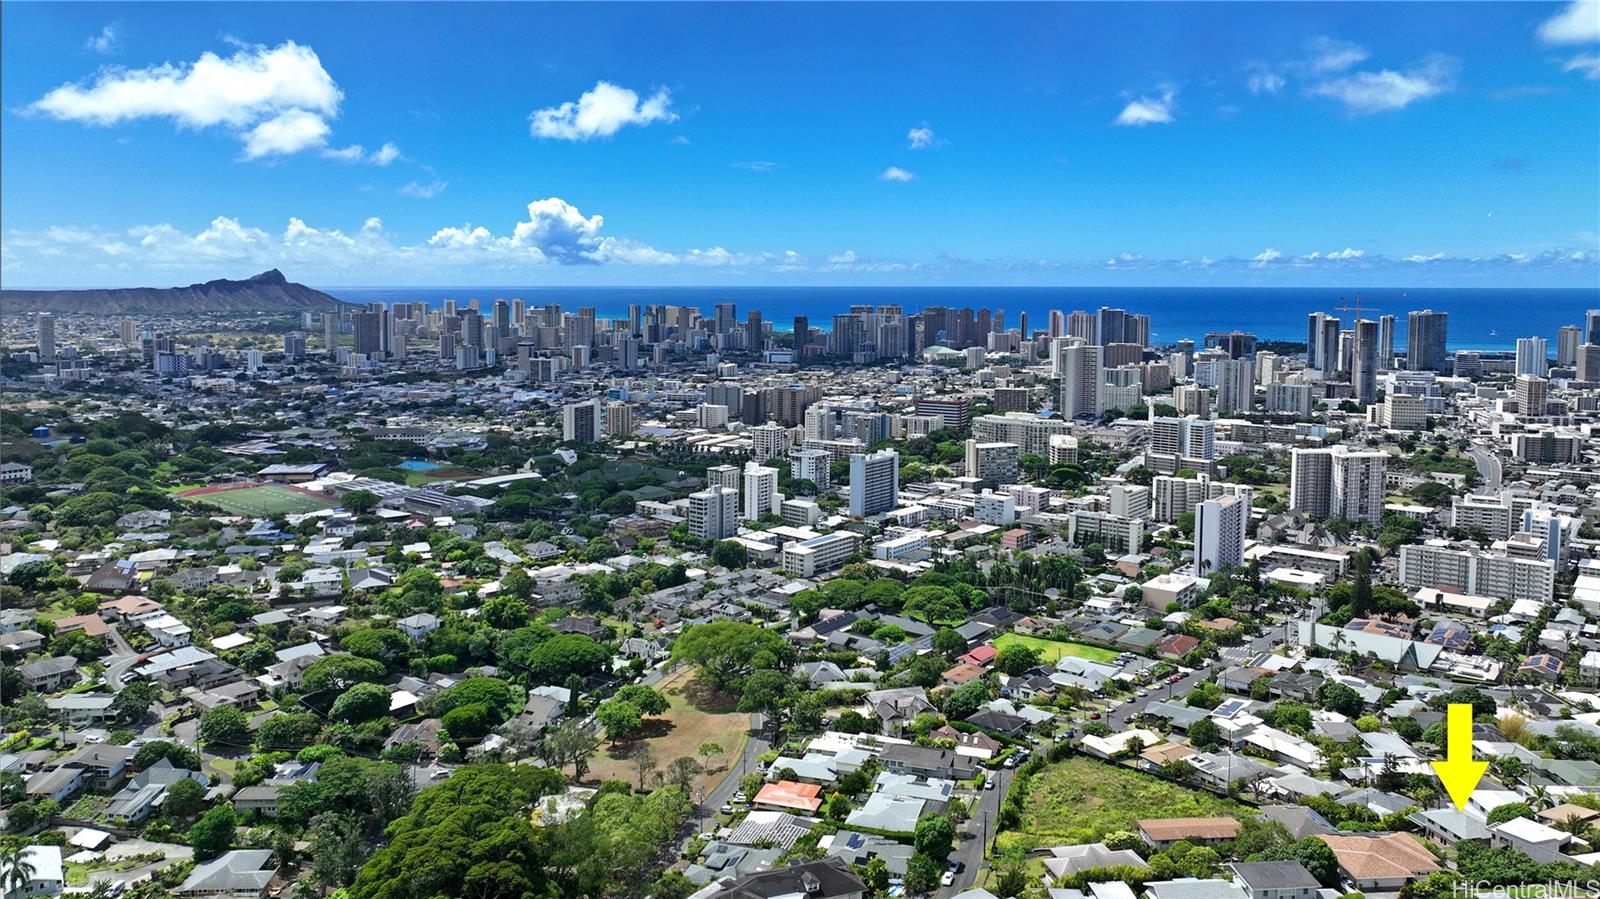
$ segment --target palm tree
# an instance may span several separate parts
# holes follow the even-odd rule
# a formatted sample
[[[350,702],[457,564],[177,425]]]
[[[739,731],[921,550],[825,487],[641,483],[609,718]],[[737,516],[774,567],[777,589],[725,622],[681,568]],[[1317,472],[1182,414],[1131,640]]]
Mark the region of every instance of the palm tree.
[[[4,893],[22,893],[37,873],[37,868],[31,859],[27,848],[20,846],[6,851],[0,858],[0,868],[4,868]]]
[[[1554,803],[1553,799],[1545,785],[1536,785],[1531,788],[1530,795],[1530,803],[1536,812],[1552,807]]]

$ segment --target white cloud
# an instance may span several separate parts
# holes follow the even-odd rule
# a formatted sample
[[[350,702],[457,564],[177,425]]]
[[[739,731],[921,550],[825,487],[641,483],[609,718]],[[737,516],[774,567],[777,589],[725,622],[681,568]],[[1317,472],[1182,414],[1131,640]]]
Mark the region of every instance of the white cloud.
[[[1451,57],[1435,54],[1402,72],[1386,69],[1375,72],[1358,72],[1312,85],[1308,90],[1311,95],[1328,97],[1340,101],[1351,114],[1370,114],[1403,108],[1417,101],[1434,97],[1453,89],[1459,63]]]
[[[1251,259],[1251,266],[1255,268],[1264,268],[1270,263],[1283,257],[1283,253],[1276,249],[1269,247],[1258,254]]]
[[[573,141],[585,141],[598,137],[609,137],[628,124],[644,126],[656,122],[672,122],[678,117],[670,109],[671,100],[669,92],[664,87],[643,102],[635,91],[604,81],[598,81],[593,89],[582,94],[578,101],[569,101],[558,106],[538,110],[530,115],[530,129],[533,137]]]
[[[1142,96],[1130,102],[1115,119],[1113,124],[1121,126],[1141,127],[1153,124],[1165,124],[1173,121],[1172,113],[1175,105],[1176,91],[1171,88],[1164,88],[1158,97]]]
[[[1566,44],[1600,42],[1600,0],[1574,0],[1563,10],[1540,25],[1538,30],[1539,38],[1548,43]]]
[[[1445,256],[1444,252],[1437,252],[1430,255],[1414,254],[1404,257],[1403,261],[1411,263],[1423,264],[1443,260]]]
[[[675,135],[669,142],[674,145],[683,146],[688,146],[692,145],[691,139],[683,135]]]
[[[1320,75],[1347,70],[1357,64],[1366,60],[1370,55],[1366,49],[1356,44],[1324,36],[1319,36],[1307,42],[1309,56],[1305,64],[1311,73]]]
[[[847,264],[856,262],[858,258],[854,250],[847,250],[842,253],[829,256],[827,262],[834,264]]]
[[[1277,95],[1282,91],[1286,84],[1284,76],[1265,68],[1257,68],[1248,75],[1246,81],[1247,90],[1253,94],[1266,94]]]
[[[925,122],[908,130],[907,136],[909,144],[909,149],[927,149],[945,146],[946,141],[937,137],[929,125]]]
[[[1567,72],[1579,72],[1586,78],[1590,80],[1600,80],[1600,54],[1580,54],[1573,57],[1563,64],[1562,71]]]
[[[448,185],[446,181],[436,179],[427,183],[416,181],[410,182],[399,189],[399,193],[408,197],[420,199],[430,199],[439,195],[444,192]]]
[[[232,128],[246,145],[246,158],[322,147],[328,132],[327,119],[336,117],[343,95],[312,49],[288,41],[276,48],[244,47],[227,59],[206,51],[194,64],[166,64],[140,69],[103,68],[91,82],[69,83],[52,90],[25,110],[65,121],[108,126],[144,119],[169,119],[181,127],[202,128],[217,126]]]
[[[325,120],[317,114],[298,109],[292,109],[261,123],[245,134],[244,158],[251,159],[275,155],[288,155],[324,146],[330,130]]]
[[[387,166],[402,156],[398,147],[392,142],[385,142],[378,150],[374,151],[368,159],[370,163],[381,167]]]
[[[905,183],[913,181],[917,178],[912,172],[896,166],[888,166],[879,176],[878,180],[886,182]]]
[[[1341,251],[1331,252],[1327,255],[1327,259],[1338,260],[1358,259],[1365,257],[1366,254],[1364,250],[1347,247]]]
[[[118,27],[113,24],[108,24],[97,34],[89,37],[85,44],[86,48],[100,54],[111,54],[117,52],[121,45],[121,37]]]
[[[325,158],[333,159],[344,162],[360,162],[365,156],[365,148],[357,143],[343,148],[325,148],[320,154]]]

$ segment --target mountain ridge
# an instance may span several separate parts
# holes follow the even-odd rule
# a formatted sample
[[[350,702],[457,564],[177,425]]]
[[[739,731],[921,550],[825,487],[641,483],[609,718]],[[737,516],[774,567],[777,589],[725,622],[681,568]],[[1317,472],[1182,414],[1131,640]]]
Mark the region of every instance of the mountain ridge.
[[[124,313],[333,311],[352,305],[323,292],[288,280],[278,269],[274,268],[242,280],[219,279],[178,287],[158,288],[144,287],[74,290],[0,290],[0,307],[13,314],[45,312],[71,314],[111,315]]]

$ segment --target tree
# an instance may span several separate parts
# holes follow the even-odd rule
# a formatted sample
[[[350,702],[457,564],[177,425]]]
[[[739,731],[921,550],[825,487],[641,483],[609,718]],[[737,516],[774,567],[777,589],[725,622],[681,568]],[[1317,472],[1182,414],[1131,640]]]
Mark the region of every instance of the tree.
[[[357,724],[383,717],[390,710],[390,692],[384,685],[369,683],[361,683],[353,686],[340,695],[333,705],[329,714],[332,719],[352,724]]]
[[[1515,802],[1495,807],[1487,816],[1486,825],[1491,826],[1503,823],[1518,818],[1527,818],[1531,819],[1535,816],[1533,810],[1528,804],[1521,802]]]
[[[515,596],[503,594],[486,601],[480,608],[478,618],[497,630],[512,630],[527,625],[530,619],[528,606],[524,600]]]
[[[942,815],[923,815],[916,823],[913,844],[916,853],[927,856],[941,863],[948,857],[954,845],[955,833],[954,828],[948,818]]]
[[[711,758],[724,754],[724,748],[718,742],[705,742],[700,744],[697,750],[697,754],[700,758],[703,764],[708,764]]]
[[[947,694],[943,702],[942,712],[949,720],[964,720],[977,712],[980,706],[989,699],[988,686],[981,680],[974,680],[959,687]]]
[[[159,696],[159,692],[154,685],[146,682],[136,682],[125,685],[115,696],[111,707],[121,720],[132,722],[142,720]]]
[[[397,670],[407,664],[414,649],[413,642],[396,628],[368,628],[352,632],[342,639],[343,646],[356,656],[379,661],[390,671]]]
[[[1023,674],[1039,665],[1039,653],[1025,644],[1013,643],[1002,647],[995,656],[995,667],[1007,675],[1018,676]]]
[[[1222,741],[1220,729],[1212,719],[1208,717],[1200,719],[1190,726],[1188,733],[1190,743],[1197,749],[1208,751],[1221,745]]]
[[[342,501],[344,508],[359,515],[372,513],[380,504],[380,497],[371,491],[363,490],[352,490],[342,495]]]
[[[162,811],[172,819],[181,821],[189,819],[200,812],[204,806],[206,788],[190,777],[185,777],[169,786],[162,804]]]
[[[38,868],[30,858],[30,848],[19,843],[0,854],[0,866],[6,873],[4,881],[0,886],[7,895],[21,895],[26,891],[34,877],[38,874]]]
[[[349,884],[359,871],[365,855],[364,829],[360,820],[353,814],[326,811],[312,819],[310,827],[309,853],[313,875],[324,888],[337,888]]]
[[[1325,887],[1336,887],[1340,881],[1338,860],[1332,849],[1323,841],[1315,837],[1308,837],[1294,843],[1289,849],[1289,858],[1298,861],[1306,868],[1317,881]]]
[[[605,646],[586,636],[578,634],[559,634],[538,644],[527,655],[524,664],[535,683],[562,683],[569,675],[578,674],[586,677],[601,672],[610,661],[611,653]]]
[[[744,546],[736,541],[730,540],[717,541],[711,552],[711,560],[715,565],[732,570],[742,569],[748,562],[748,554]]]
[[[829,820],[842,821],[848,816],[851,810],[851,802],[845,794],[838,792],[833,792],[825,804],[825,812]]]
[[[921,853],[914,853],[907,863],[904,885],[907,892],[913,895],[925,895],[931,893],[938,888],[942,870],[940,862]]]
[[[660,716],[670,711],[670,703],[662,694],[648,685],[631,684],[621,688],[614,694],[613,699],[628,702],[635,706],[642,715]]]
[[[943,628],[935,633],[932,638],[932,648],[941,655],[950,658],[964,654],[968,651],[968,645],[966,639],[953,628]]]
[[[234,840],[237,824],[237,818],[231,805],[223,804],[210,809],[202,816],[189,831],[189,841],[198,859],[205,860],[215,857],[230,848]]]
[[[452,709],[442,716],[441,723],[454,740],[474,739],[485,736],[493,726],[492,713],[485,703],[469,703]]]
[[[1213,682],[1205,681],[1196,685],[1186,697],[1186,704],[1191,707],[1207,709],[1214,709],[1221,703],[1223,696],[1220,686]]]
[[[694,625],[685,630],[674,643],[673,657],[693,665],[713,688],[730,693],[742,692],[745,677],[757,669],[786,669],[796,656],[793,647],[780,635],[770,630],[747,623],[724,620]]]
[[[782,705],[793,683],[787,675],[775,670],[766,669],[753,672],[747,679],[737,707],[738,711],[763,713],[777,721],[781,718]]]
[[[205,712],[200,721],[198,732],[200,742],[210,745],[215,744],[229,745],[239,747],[248,746],[251,742],[248,719],[244,713],[233,705],[222,705]]]
[[[367,770],[365,777],[366,792],[371,802],[371,807],[380,827],[404,815],[410,808],[418,792],[416,783],[407,770],[397,765],[379,765]]]
[[[271,715],[262,722],[256,733],[256,744],[259,749],[275,749],[298,748],[309,744],[316,738],[322,727],[320,719],[312,712],[286,713],[279,712]]]
[[[642,717],[639,708],[629,701],[613,699],[600,704],[595,711],[596,718],[605,730],[607,738],[614,744],[626,741],[640,730],[642,725]]]
[[[574,781],[581,781],[587,770],[588,761],[598,749],[601,741],[595,729],[576,720],[565,720],[545,737],[540,753],[546,761],[559,769],[570,764],[574,769]]]
[[[1343,684],[1331,680],[1325,682],[1320,689],[1319,696],[1323,708],[1337,712],[1348,717],[1359,717],[1364,709],[1364,702],[1355,690]]]
[[[629,756],[635,765],[638,776],[639,790],[644,790],[647,777],[657,769],[658,763],[655,753],[648,743],[640,742]]]
[[[667,782],[675,785],[682,789],[686,795],[690,794],[694,779],[704,771],[703,767],[691,756],[681,756],[669,762],[665,770],[665,777]]]
[[[855,866],[855,871],[867,888],[869,895],[876,896],[884,894],[889,889],[890,877],[890,872],[884,859],[878,856],[873,856],[866,864]]]

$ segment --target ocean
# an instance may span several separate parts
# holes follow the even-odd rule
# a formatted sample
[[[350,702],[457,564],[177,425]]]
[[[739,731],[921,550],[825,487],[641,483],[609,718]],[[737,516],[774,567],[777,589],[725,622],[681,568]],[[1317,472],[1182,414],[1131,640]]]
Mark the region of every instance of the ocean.
[[[1265,339],[1305,341],[1308,313],[1321,310],[1350,322],[1356,315],[1337,309],[1360,299],[1361,317],[1397,316],[1396,348],[1405,348],[1407,311],[1430,309],[1449,313],[1448,345],[1451,350],[1510,351],[1519,337],[1546,337],[1554,354],[1559,326],[1583,324],[1585,310],[1600,308],[1600,289],[1367,288],[1344,291],[1324,288],[864,287],[781,288],[761,287],[618,287],[594,288],[510,287],[464,288],[332,288],[325,291],[347,302],[424,302],[436,307],[453,298],[461,305],[476,297],[485,308],[498,298],[520,298],[530,305],[559,304],[569,311],[593,305],[601,318],[626,317],[629,304],[695,306],[709,316],[716,302],[734,302],[741,321],[754,308],[778,330],[790,330],[795,315],[806,315],[812,329],[829,330],[832,316],[856,304],[901,304],[909,314],[931,306],[987,308],[1005,311],[1007,327],[1017,327],[1020,313],[1028,313],[1030,330],[1047,328],[1049,310],[1093,310],[1106,305],[1151,316],[1151,343],[1159,345],[1187,338],[1200,342],[1208,331],[1243,330]]]

